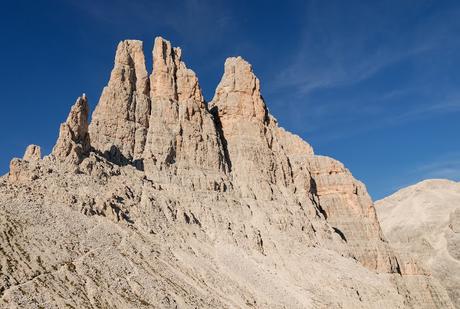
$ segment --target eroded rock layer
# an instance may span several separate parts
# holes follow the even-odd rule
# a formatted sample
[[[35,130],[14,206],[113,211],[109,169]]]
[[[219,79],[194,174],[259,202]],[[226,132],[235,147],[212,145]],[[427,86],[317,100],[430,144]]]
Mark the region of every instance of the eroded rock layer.
[[[204,100],[196,75],[183,63],[181,51],[162,38],[156,38],[153,50],[153,72],[148,78],[141,42],[129,40],[118,44],[115,63],[108,85],[104,89],[89,126],[86,96],[78,99],[61,131],[52,154],[41,159],[39,149],[31,145],[22,160],[13,159],[9,175],[0,179],[0,305],[5,307],[146,308],[409,308],[452,308],[444,288],[413,261],[401,257],[389,247],[380,229],[372,202],[364,187],[341,163],[329,158],[315,155],[309,144],[278,126],[276,119],[269,113],[261,94],[260,82],[253,72],[251,65],[240,57],[227,59],[222,79],[209,106]]]

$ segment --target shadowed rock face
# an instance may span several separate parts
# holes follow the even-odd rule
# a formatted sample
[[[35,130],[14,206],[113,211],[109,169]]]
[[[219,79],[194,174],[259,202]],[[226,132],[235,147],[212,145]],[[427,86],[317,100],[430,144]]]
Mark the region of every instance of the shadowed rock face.
[[[329,158],[315,155],[311,146],[299,137],[282,129],[268,111],[260,91],[260,83],[249,64],[240,57],[227,59],[222,79],[209,106],[203,98],[197,77],[183,62],[181,51],[162,38],[156,38],[153,50],[153,71],[148,78],[141,41],[127,40],[118,45],[114,67],[108,85],[104,89],[89,126],[86,97],[79,98],[70,113],[51,155],[42,159],[35,148],[28,149],[23,160],[13,159],[9,176],[0,178],[0,306],[29,307],[51,304],[57,307],[100,308],[198,307],[203,308],[356,308],[453,307],[445,290],[414,261],[393,251],[383,237],[372,202],[364,187],[341,163]]]
[[[436,178],[435,180],[427,180],[403,189],[384,199],[376,202],[376,206],[383,230],[390,243],[404,253],[419,260],[441,283],[447,290],[451,299],[457,308],[460,308],[460,183]]]

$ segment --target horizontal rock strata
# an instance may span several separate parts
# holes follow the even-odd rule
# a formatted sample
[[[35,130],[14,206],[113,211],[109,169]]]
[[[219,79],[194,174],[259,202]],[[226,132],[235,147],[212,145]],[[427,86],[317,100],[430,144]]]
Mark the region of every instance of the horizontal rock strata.
[[[40,151],[33,147],[27,150],[23,160],[13,159],[9,176],[0,178],[0,306],[23,307],[43,306],[89,308],[196,308],[453,308],[443,287],[412,261],[399,256],[387,243],[381,231],[372,202],[364,187],[340,162],[315,154],[308,143],[281,128],[269,112],[262,96],[260,82],[249,63],[240,57],[226,59],[222,78],[210,103],[205,102],[195,73],[184,64],[181,50],[158,36],[153,47],[153,73],[147,74],[142,42],[130,40],[120,42],[117,48],[114,67],[89,124],[87,98],[79,98],[61,128],[58,140],[50,156],[40,157]]]

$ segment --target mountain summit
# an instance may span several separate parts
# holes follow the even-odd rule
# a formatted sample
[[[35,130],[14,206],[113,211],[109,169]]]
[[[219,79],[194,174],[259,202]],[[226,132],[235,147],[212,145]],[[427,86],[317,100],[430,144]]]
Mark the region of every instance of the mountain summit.
[[[376,207],[383,230],[391,243],[402,252],[406,252],[419,260],[440,282],[447,290],[456,307],[460,309],[460,183],[443,179],[429,179],[400,190],[392,195],[376,202]]]
[[[0,179],[0,306],[9,308],[284,308],[453,308],[444,288],[414,260],[402,257],[388,245],[381,230],[373,204],[363,184],[355,179],[341,163],[331,158],[315,155],[311,146],[299,137],[282,129],[268,110],[260,91],[260,82],[249,63],[240,57],[227,59],[223,76],[210,103],[205,102],[195,73],[184,64],[181,50],[158,36],[153,47],[153,72],[149,75],[146,68],[142,42],[134,40],[121,41],[117,48],[113,71],[88,124],[89,112],[86,95],[78,98],[67,119],[61,126],[58,140],[51,154],[42,158],[39,146],[29,146],[23,159],[12,159],[9,173]]]

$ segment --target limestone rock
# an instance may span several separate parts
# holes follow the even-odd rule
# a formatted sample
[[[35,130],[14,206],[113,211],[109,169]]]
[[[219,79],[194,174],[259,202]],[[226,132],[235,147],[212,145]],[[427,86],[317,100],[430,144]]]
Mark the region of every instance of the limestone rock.
[[[217,107],[219,116],[222,123],[223,127],[228,127],[227,122],[231,122],[242,118],[257,122],[268,123],[268,114],[266,106],[262,98],[260,90],[260,81],[254,74],[251,65],[246,61],[240,57],[231,57],[226,60],[223,77],[216,90],[212,105]]]
[[[114,66],[108,84],[104,89],[98,104],[92,116],[92,120],[89,130],[91,138],[91,143],[94,148],[102,153],[107,152],[114,160],[124,163],[141,158],[145,147],[150,112],[149,81],[146,68],[142,42],[135,40],[126,40],[119,43],[117,48]]]
[[[293,182],[290,162],[275,134],[277,128],[274,118],[269,116],[267,109],[260,92],[260,82],[253,72],[251,65],[240,57],[235,58],[228,58],[225,63],[224,73],[209,108],[215,116],[222,131],[222,137],[225,150],[228,155],[233,178],[244,197],[254,197],[261,199],[271,200],[278,196],[290,193],[286,192]]]
[[[23,160],[28,161],[37,161],[41,159],[41,149],[39,146],[35,145],[29,145],[26,149],[25,154],[24,152]]]
[[[65,123],[61,124],[59,135],[58,139],[54,147],[51,155],[58,160],[76,164],[80,163],[84,156],[88,154],[90,150],[90,143],[88,131],[88,120],[89,108],[86,96],[84,95],[78,98],[76,102],[72,107],[67,119]]]
[[[301,204],[313,214],[318,213],[326,218],[339,236],[350,245],[352,254],[367,267],[380,272],[397,273],[401,271],[396,257],[383,239],[372,202],[363,185],[354,179],[349,171],[340,163],[325,157],[315,156],[310,145],[278,127],[276,120],[269,114],[260,92],[259,81],[246,61],[240,57],[227,59],[223,76],[210,107],[214,112],[221,126],[227,149],[234,183],[239,187],[244,197],[254,197],[260,200],[290,201],[292,197],[296,197],[296,202]]]
[[[390,243],[406,255],[418,260],[445,286],[456,308],[460,308],[460,183],[441,179],[427,180],[400,190],[392,195],[376,202],[376,207],[385,236],[389,239]]]
[[[32,171],[30,170],[29,163],[28,161],[24,161],[17,158],[13,158],[10,162],[8,177],[9,182],[15,184],[26,183],[30,181],[34,180],[37,178],[36,174]]]
[[[214,121],[205,104],[199,84],[194,72],[187,68],[181,57],[181,49],[171,47],[171,43],[157,36],[153,51],[153,72],[150,78],[152,106],[147,137],[147,141],[143,157],[147,173],[163,179],[171,179],[170,174],[180,174],[184,171],[188,171],[186,178],[179,180],[186,185],[190,185],[190,174],[194,179],[195,185],[206,188],[215,184],[222,189],[227,168],[222,145]]]
[[[379,272],[384,272],[395,273],[400,272],[398,261],[387,244],[384,242],[384,238],[380,228],[372,201],[368,194],[364,185],[360,182],[354,179],[349,171],[339,162],[331,158],[320,156],[316,156],[308,159],[308,164],[314,183],[314,190],[317,196],[322,209],[327,220],[333,227],[353,249],[356,258],[366,266]]]
[[[210,107],[220,124],[228,153],[234,183],[241,191],[243,197],[261,200],[273,200],[290,204],[295,201],[311,215],[315,214],[325,219],[348,246],[350,255],[356,258],[365,266],[377,272],[425,276],[425,271],[410,259],[398,257],[386,242],[381,231],[372,202],[363,184],[353,178],[350,172],[340,163],[327,157],[315,156],[311,147],[303,141],[278,127],[276,120],[269,114],[261,95],[259,83],[248,63],[239,57],[227,59],[223,76]]]
[[[160,37],[156,37],[154,42],[153,55],[153,68],[154,74],[151,75],[151,98],[162,98],[172,100],[177,100],[178,98],[176,78],[175,80],[178,65],[179,65],[181,53],[180,49],[174,48],[172,47],[170,42]]]
[[[79,99],[61,129],[59,138],[51,156],[38,160],[12,159],[9,176],[0,178],[0,307],[23,308],[55,307],[96,308],[453,308],[445,290],[436,279],[419,269],[416,260],[394,252],[385,240],[375,215],[375,210],[364,186],[339,162],[329,158],[315,155],[309,144],[278,126],[276,119],[270,115],[260,92],[260,83],[249,64],[240,57],[227,59],[224,74],[209,108],[203,98],[197,77],[183,62],[181,50],[162,38],[156,38],[153,52],[153,73],[147,78],[141,41],[124,41],[119,44],[111,77],[95,110],[88,134],[88,108],[85,96]],[[450,223],[456,226],[457,216],[453,214]],[[455,237],[448,247],[455,251]]]
[[[8,180],[12,183],[16,184],[25,183],[35,180],[39,177],[37,171],[36,166],[37,162],[41,160],[41,150],[39,146],[35,145],[29,145],[26,149],[22,160],[17,158],[12,159],[10,162],[10,168],[8,176]]]

